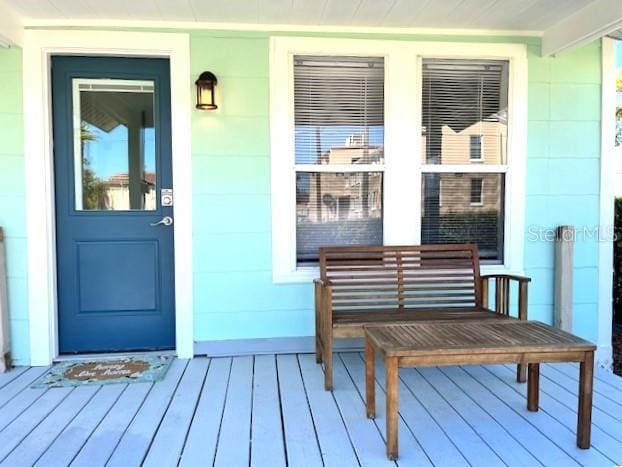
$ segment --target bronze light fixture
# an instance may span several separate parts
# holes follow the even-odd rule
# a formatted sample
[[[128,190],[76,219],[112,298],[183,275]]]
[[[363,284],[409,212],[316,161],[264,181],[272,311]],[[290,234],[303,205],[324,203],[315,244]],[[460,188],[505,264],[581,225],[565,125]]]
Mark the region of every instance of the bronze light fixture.
[[[201,73],[195,83],[197,88],[197,99],[196,108],[202,110],[213,110],[219,108],[215,103],[215,95],[214,88],[217,83],[217,79],[215,75],[208,71],[206,71]]]

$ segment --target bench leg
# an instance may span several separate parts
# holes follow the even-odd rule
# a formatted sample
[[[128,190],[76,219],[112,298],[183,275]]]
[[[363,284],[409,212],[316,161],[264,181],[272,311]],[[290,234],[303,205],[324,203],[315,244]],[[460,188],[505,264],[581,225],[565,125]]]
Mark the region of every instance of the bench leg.
[[[527,366],[524,364],[518,364],[517,367],[517,382],[522,383],[526,382],[527,380]]]
[[[398,458],[398,361],[396,357],[388,357],[385,362],[386,368],[386,431],[387,455],[389,459],[394,460]]]
[[[333,387],[333,361],[332,340],[332,336],[323,336],[325,340],[323,343],[323,347],[322,354],[324,363],[325,375],[325,390],[332,391]]]
[[[540,367],[539,363],[528,363],[528,383],[527,406],[528,410],[534,412],[538,411],[539,407],[539,387]]]
[[[577,439],[577,446],[582,449],[589,449],[591,442],[591,420],[592,408],[593,384],[594,352],[587,352],[584,361],[580,363],[579,397],[578,410]]]
[[[321,343],[320,337],[316,335],[315,341],[316,363],[321,364],[323,360],[322,358]]]
[[[366,409],[367,417],[372,419],[375,418],[376,409],[375,408],[375,352],[373,346],[366,340],[365,348],[366,380]]]

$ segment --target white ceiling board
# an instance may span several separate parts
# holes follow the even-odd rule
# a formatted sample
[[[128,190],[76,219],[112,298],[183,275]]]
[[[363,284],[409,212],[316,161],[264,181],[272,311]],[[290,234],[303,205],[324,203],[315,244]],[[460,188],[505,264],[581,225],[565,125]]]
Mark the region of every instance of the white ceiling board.
[[[192,7],[198,21],[215,22],[233,22],[252,23],[257,22],[258,4],[258,0],[191,0]]]
[[[219,27],[211,23],[224,23],[223,28],[248,25],[278,25],[285,29],[294,29],[299,26],[354,27],[449,29],[459,30],[480,29],[499,31],[543,31],[555,25],[581,8],[601,0],[5,0],[7,5],[23,16],[27,25],[43,26],[47,25],[62,26],[97,24],[115,25],[110,21],[123,20],[122,26],[129,26],[131,22],[136,22],[136,26],[165,27],[173,21],[176,27],[184,27],[183,22],[188,22],[188,27],[200,27],[202,23],[209,23],[211,27]],[[162,22],[161,26],[151,22]]]
[[[395,4],[387,14],[383,22],[383,26],[390,27],[390,26],[401,27],[412,27],[416,24],[416,20],[422,10],[426,8],[428,4],[432,2],[432,0],[397,0]]]
[[[257,23],[276,24],[283,23],[289,15],[293,5],[293,0],[258,0]]]
[[[154,0],[162,17],[174,21],[197,21],[191,5],[190,0],[178,0],[174,2],[170,0]]]
[[[3,0],[0,0],[0,47],[6,47],[14,45],[22,46],[23,42],[23,25],[20,17],[12,10],[7,7]]]
[[[353,17],[363,0],[354,0],[350,1],[338,0],[329,0],[325,6],[322,17],[322,25],[350,25]]]
[[[327,0],[317,0],[314,2],[310,2],[306,0],[292,0],[292,7],[289,14],[292,23],[308,25],[317,25],[322,24],[323,16],[327,4]]]
[[[26,17],[39,18],[62,18],[63,16],[58,8],[48,0],[11,0],[6,2],[7,5],[13,9],[19,14]]]
[[[396,4],[396,0],[363,0],[356,11],[351,23],[353,25],[362,25],[381,26],[383,23],[387,15]]]

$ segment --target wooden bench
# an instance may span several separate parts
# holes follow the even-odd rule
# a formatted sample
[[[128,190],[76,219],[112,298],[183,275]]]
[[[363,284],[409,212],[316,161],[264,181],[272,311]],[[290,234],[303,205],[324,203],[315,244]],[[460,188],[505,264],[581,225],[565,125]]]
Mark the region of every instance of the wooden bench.
[[[374,324],[389,324],[439,320],[510,319],[510,281],[518,281],[518,319],[527,320],[527,298],[529,278],[506,275],[480,275],[478,248],[472,244],[446,245],[326,247],[320,248],[320,278],[315,281],[316,360],[325,366],[325,389],[332,390],[333,354],[333,339],[338,338],[364,337],[364,326]],[[495,279],[495,310],[488,309],[489,279]],[[518,365],[517,380],[523,383],[526,379],[526,367]]]

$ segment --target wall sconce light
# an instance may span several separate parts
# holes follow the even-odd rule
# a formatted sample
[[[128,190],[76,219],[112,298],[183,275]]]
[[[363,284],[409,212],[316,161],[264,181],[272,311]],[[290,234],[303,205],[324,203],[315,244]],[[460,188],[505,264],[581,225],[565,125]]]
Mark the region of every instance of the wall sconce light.
[[[207,71],[201,73],[195,83],[197,88],[197,99],[196,108],[203,110],[213,110],[219,108],[215,103],[214,90],[217,80],[216,76],[212,73]]]

